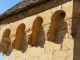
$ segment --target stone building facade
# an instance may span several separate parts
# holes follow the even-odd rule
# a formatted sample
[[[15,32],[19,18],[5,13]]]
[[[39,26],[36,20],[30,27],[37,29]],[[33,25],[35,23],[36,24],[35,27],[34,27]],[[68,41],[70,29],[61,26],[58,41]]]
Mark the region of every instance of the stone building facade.
[[[80,7],[79,5],[80,1],[76,0],[22,0],[24,1],[20,2],[16,5],[11,8],[2,14],[0,16],[0,41],[1,39],[0,46],[0,52],[3,53],[4,57],[4,60],[80,60],[80,53],[79,45],[80,47],[79,34],[80,36],[79,27],[79,22],[78,22],[80,17],[79,16],[80,12],[79,7]]]

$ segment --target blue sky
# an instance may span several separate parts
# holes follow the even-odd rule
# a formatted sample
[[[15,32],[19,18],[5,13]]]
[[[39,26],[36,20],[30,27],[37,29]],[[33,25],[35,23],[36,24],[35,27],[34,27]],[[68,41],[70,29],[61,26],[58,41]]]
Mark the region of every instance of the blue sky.
[[[16,4],[21,1],[23,0],[0,0],[0,14],[1,14]],[[1,53],[0,54],[0,60],[3,60],[3,57]]]
[[[10,8],[19,2],[23,0],[0,0],[0,14],[4,12],[8,9]]]
[[[3,57],[1,53],[0,54],[0,60],[3,60]]]

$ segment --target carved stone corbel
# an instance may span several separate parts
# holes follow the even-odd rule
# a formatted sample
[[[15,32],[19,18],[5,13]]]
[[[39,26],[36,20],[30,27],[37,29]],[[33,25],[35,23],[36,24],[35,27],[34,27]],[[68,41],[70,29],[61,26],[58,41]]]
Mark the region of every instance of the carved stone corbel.
[[[63,10],[59,10],[55,12],[54,13],[51,18],[51,22],[49,32],[49,36],[48,41],[54,41],[56,37],[57,27],[58,29],[58,24],[59,20],[61,20],[65,18],[66,14]]]
[[[10,29],[6,29],[3,34],[2,39],[0,43],[0,53],[1,51],[4,55],[5,54],[9,47],[9,45],[11,42],[11,40],[9,36],[11,32]]]
[[[24,37],[25,31],[25,27],[26,27],[24,23],[21,24],[17,27],[15,41],[14,39],[12,46],[13,44],[13,49],[15,49],[19,50],[20,49],[21,43]]]
[[[41,26],[42,26],[43,20],[41,17],[38,17],[34,20],[32,30],[31,38],[32,39],[28,40],[28,44],[32,46],[37,46],[37,45],[39,38],[39,34]]]

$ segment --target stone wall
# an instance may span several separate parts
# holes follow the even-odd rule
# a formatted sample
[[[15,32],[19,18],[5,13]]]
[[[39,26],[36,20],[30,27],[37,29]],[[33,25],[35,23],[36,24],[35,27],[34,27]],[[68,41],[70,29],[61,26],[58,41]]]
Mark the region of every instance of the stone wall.
[[[12,22],[18,21],[24,18],[34,15],[54,7],[56,7],[60,5],[72,0],[49,0],[50,1],[46,0],[47,1],[36,6],[34,6],[35,4],[33,6],[26,7],[25,11],[24,9],[22,9],[24,11],[18,12],[17,14],[15,10],[14,12],[8,14],[5,14],[5,16],[3,16],[0,18],[0,24],[7,24],[8,23],[8,24]],[[7,15],[9,15],[8,17]],[[5,17],[4,19],[3,17]],[[38,3],[35,3],[38,4]],[[10,15],[10,14],[12,14]],[[44,0],[45,1],[45,0]],[[29,7],[30,7],[30,8]],[[19,10],[18,10],[19,11]],[[14,13],[14,14],[13,14]]]
[[[24,23],[26,26],[25,32],[26,34],[24,37],[23,41],[22,41],[20,50],[17,50],[13,49],[11,45],[10,45],[8,50],[6,54],[4,56],[4,60],[73,60],[73,55],[74,41],[71,35],[72,18],[72,17],[73,1],[68,1],[70,2],[67,2],[63,4],[53,8],[47,10],[32,16],[30,16],[26,18],[22,19],[18,21],[7,24],[4,25],[4,24],[0,26],[0,39],[2,39],[2,35],[5,29],[8,28],[11,30],[10,39],[11,37],[11,42],[12,44],[15,39],[16,30],[18,26],[22,23]],[[47,41],[48,37],[49,26],[50,26],[51,21],[51,17],[54,13],[54,12],[58,10],[64,10],[66,12],[66,16],[64,20],[59,21],[58,26],[58,30],[56,38],[56,41],[55,42],[51,42]],[[29,45],[28,45],[27,41],[28,41],[30,36],[32,32],[32,27],[33,21],[39,16],[41,16],[43,19],[43,25],[42,23],[43,28],[42,26],[40,33],[41,31],[39,38],[38,46],[36,47],[32,47]]]
[[[72,28],[72,35],[74,38],[74,60],[80,60],[80,47],[79,49],[80,45],[80,1],[78,0],[74,0],[73,5],[74,6],[73,9],[73,15]]]

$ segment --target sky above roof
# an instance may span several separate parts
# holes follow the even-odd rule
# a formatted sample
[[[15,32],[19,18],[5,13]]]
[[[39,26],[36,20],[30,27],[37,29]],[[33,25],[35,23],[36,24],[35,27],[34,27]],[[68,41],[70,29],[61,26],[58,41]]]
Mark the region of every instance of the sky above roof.
[[[0,14],[1,14],[12,7],[13,6],[20,2],[21,1],[23,0],[0,0]],[[0,54],[0,60],[3,60],[3,57],[1,53]]]
[[[0,0],[0,14],[1,14],[12,7],[13,6],[19,2],[23,0]]]

